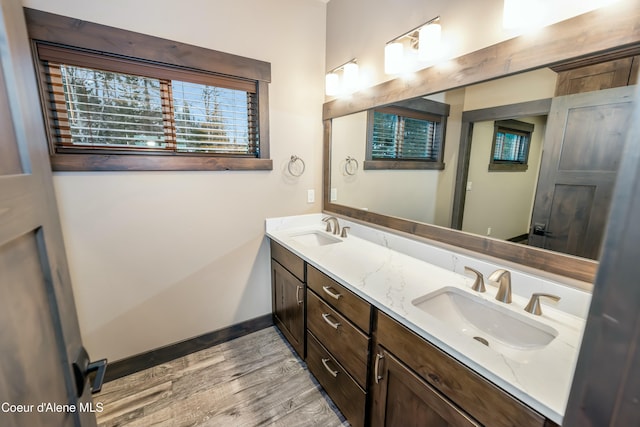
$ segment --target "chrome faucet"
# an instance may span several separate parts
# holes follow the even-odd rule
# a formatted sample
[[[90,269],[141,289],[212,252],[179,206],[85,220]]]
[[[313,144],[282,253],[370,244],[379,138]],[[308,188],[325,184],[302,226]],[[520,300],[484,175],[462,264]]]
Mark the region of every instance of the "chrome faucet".
[[[507,304],[512,302],[511,279],[510,272],[504,269],[500,269],[495,271],[489,276],[488,280],[497,283],[499,286],[495,299],[499,301]]]
[[[326,230],[328,232],[332,232],[332,234],[337,235],[340,233],[340,228],[339,223],[337,218],[333,216],[329,216],[322,219],[322,221],[327,223]],[[333,230],[331,226],[331,225],[332,221],[334,225]]]

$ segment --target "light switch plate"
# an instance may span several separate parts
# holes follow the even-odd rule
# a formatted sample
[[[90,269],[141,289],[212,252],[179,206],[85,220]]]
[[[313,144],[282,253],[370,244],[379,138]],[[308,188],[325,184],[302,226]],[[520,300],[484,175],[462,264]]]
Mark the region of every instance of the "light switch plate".
[[[307,203],[314,203],[315,199],[315,191],[312,189],[308,189],[307,192]]]

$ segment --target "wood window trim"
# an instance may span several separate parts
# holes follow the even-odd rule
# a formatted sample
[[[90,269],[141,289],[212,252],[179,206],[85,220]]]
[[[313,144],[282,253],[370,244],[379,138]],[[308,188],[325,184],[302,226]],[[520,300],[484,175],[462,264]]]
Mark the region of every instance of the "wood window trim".
[[[492,144],[490,154],[490,159],[488,167],[488,171],[493,172],[526,172],[528,169],[528,160],[531,143],[531,138],[534,128],[533,124],[510,119],[510,120],[494,121],[494,130]],[[502,130],[511,130],[528,134],[528,139],[524,163],[519,163],[504,161],[496,161],[494,158],[497,139],[497,134]]]
[[[365,157],[363,164],[363,170],[444,170],[446,164],[443,162],[444,152],[444,144],[446,137],[446,131],[447,119],[450,109],[449,105],[444,103],[425,99],[416,99],[376,108],[367,111],[367,141]],[[379,112],[401,116],[421,120],[425,120],[435,122],[439,122],[441,127],[441,137],[439,143],[438,158],[434,160],[406,159],[373,159],[373,138],[374,116],[374,112]]]
[[[84,52],[103,54],[109,60],[123,61],[132,60],[132,64],[165,73],[169,70],[175,74],[173,78],[199,83],[197,75],[215,75],[222,85],[227,80],[245,80],[254,87],[258,97],[259,131],[259,157],[245,157],[196,155],[177,153],[140,153],[123,155],[116,152],[72,153],[49,151],[53,171],[120,171],[124,170],[139,171],[164,170],[174,171],[189,170],[273,170],[273,162],[269,157],[269,130],[268,85],[271,79],[271,67],[269,63],[151,36],[32,9],[24,8],[27,27],[32,44],[33,55],[37,63],[39,84],[43,84],[44,68],[38,59],[38,49],[43,50],[52,55],[64,48],[74,48],[80,54]],[[46,105],[45,93],[41,91],[41,102]],[[47,125],[47,138],[52,141],[51,131]]]

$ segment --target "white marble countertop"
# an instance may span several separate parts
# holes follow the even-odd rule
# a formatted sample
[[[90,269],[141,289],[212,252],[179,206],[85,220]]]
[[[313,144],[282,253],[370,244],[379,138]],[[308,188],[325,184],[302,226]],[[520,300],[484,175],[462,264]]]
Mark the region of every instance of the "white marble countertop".
[[[529,314],[523,310],[529,299],[516,293],[520,276],[512,271],[513,298],[511,304],[502,304],[494,300],[497,289],[486,281],[487,293],[478,293],[471,290],[473,278],[425,261],[431,251],[434,260],[441,249],[432,249],[429,244],[415,242],[413,252],[423,250],[421,257],[409,256],[410,250],[403,251],[392,249],[386,239],[399,239],[393,234],[340,219],[341,225],[348,225],[352,228],[350,236],[338,243],[321,246],[304,245],[293,239],[294,235],[313,230],[325,233],[320,214],[268,219],[266,223],[267,235],[367,301],[371,303],[459,361],[556,423],[561,424],[569,394],[585,323],[585,319],[552,307],[543,300],[543,313],[540,317]],[[556,330],[558,334],[547,346],[518,352],[518,357],[506,356],[481,344],[413,305],[412,300],[446,286],[455,287],[529,317]],[[542,283],[535,291],[544,291],[563,295],[561,285],[538,279]],[[576,298],[585,300],[588,307],[589,297],[577,292]],[[471,264],[464,260],[465,265]]]

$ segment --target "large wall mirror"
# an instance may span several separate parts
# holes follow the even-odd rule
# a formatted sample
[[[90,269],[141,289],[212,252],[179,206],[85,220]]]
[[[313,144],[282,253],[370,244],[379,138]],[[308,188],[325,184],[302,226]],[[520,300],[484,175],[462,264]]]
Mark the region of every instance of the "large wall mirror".
[[[457,59],[447,75],[433,67],[420,72],[417,80],[426,82],[411,89],[394,80],[375,87],[366,97],[331,101],[325,105],[325,149],[324,210],[333,212],[587,282],[593,281],[614,183],[628,126],[637,70],[640,38],[638,30],[612,34],[596,11],[551,26],[548,32],[535,41],[520,37]],[[425,100],[436,105],[446,105],[447,117],[442,133],[444,149],[440,160],[445,167],[395,168],[391,161],[388,168],[367,168],[373,144],[373,112],[387,107],[403,107]],[[609,22],[637,22],[639,12],[626,10]],[[580,31],[586,24],[591,30],[586,41]],[[538,56],[523,55],[523,49],[535,50]],[[583,37],[579,45],[575,44],[576,37]]]

